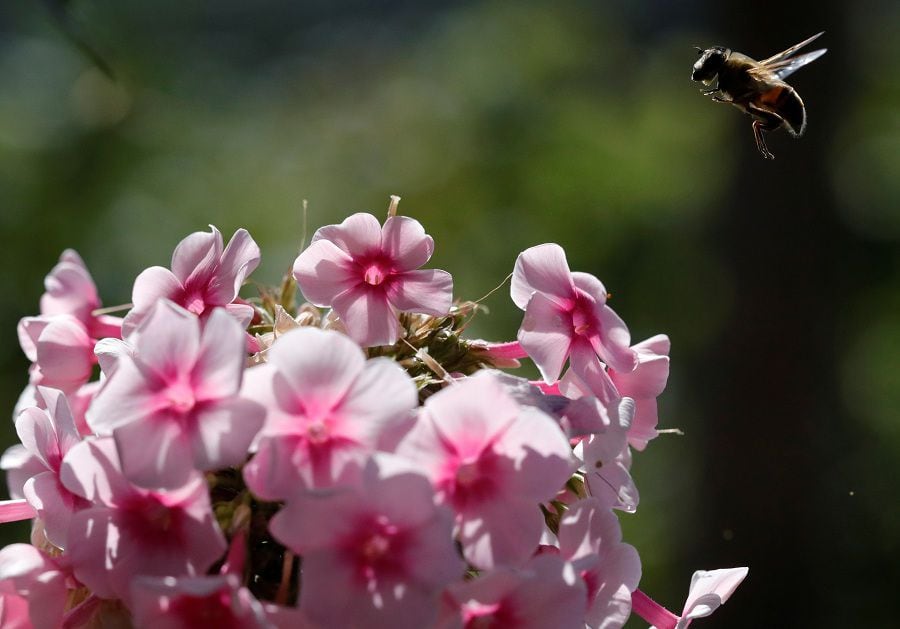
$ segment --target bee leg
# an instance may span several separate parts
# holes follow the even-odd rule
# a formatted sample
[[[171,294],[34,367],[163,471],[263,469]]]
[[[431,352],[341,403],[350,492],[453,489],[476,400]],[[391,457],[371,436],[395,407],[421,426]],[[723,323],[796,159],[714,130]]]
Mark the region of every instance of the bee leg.
[[[754,120],[752,126],[757,147],[760,152],[765,159],[774,159],[774,156],[766,145],[763,132],[770,129],[762,121]]]

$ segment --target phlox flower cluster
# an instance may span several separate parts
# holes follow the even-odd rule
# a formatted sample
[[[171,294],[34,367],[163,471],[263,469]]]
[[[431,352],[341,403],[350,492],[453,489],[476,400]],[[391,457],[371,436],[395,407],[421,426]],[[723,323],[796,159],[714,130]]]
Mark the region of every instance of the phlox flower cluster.
[[[102,309],[92,277],[78,254],[67,250],[47,277],[39,314],[21,320],[18,339],[32,367],[13,417],[20,441],[0,458],[13,499],[0,503],[0,521],[33,519],[31,544],[13,544],[0,550],[0,626],[45,628],[103,626],[168,627],[435,628],[616,628],[635,613],[660,629],[682,628],[725,602],[747,573],[746,568],[696,572],[682,614],[671,613],[642,592],[639,552],[623,540],[618,517],[637,510],[640,498],[630,471],[635,458],[658,436],[657,400],[669,375],[669,339],[661,334],[635,344],[602,283],[590,274],[570,271],[563,248],[547,243],[522,251],[514,265],[510,297],[525,314],[515,341],[492,342],[464,337],[467,325],[480,309],[477,303],[454,300],[451,274],[426,267],[435,243],[416,219],[395,215],[396,202],[385,223],[364,212],[318,230],[280,285],[243,300],[237,293],[261,259],[258,245],[242,228],[225,244],[218,229],[190,234],[176,246],[169,268],[151,267],[136,277],[129,311],[121,319]],[[534,382],[506,372],[528,356],[542,377]]]

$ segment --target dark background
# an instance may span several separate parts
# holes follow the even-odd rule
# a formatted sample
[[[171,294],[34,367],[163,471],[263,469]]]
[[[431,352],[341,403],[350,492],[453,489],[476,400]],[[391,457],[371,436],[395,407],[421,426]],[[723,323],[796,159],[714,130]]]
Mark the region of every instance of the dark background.
[[[709,627],[875,627],[895,622],[900,571],[900,502],[896,485],[900,456],[900,37],[900,4],[884,1],[796,3],[735,1],[579,2],[239,2],[49,1],[0,5],[0,339],[0,403],[10,411],[28,378],[14,330],[19,317],[36,313],[43,277],[66,246],[82,253],[107,304],[126,303],[134,276],[151,263],[166,265],[179,239],[214,222],[227,236],[243,225],[263,247],[263,263],[253,278],[273,284],[293,261],[303,236],[301,200],[309,201],[309,231],[363,209],[383,215],[389,193],[402,195],[401,211],[418,218],[437,242],[433,265],[454,273],[456,295],[474,300],[504,280],[520,250],[542,242],[559,242],[573,267],[603,279],[636,341],[662,331],[672,336],[672,377],[660,403],[661,427],[681,427],[686,436],[664,435],[635,457],[634,472],[643,496],[638,514],[621,516],[626,539],[639,548],[644,568],[642,590],[679,612],[694,569],[749,565],[751,574],[730,602],[702,624]],[[764,161],[755,150],[748,117],[703,98],[689,78],[695,45],[722,44],[761,59],[822,30],[829,54],[789,78],[808,106],[809,130],[798,142],[781,132],[768,136],[776,161]],[[486,301],[492,313],[478,320],[472,335],[511,340],[522,318],[503,288]],[[58,15],[112,67],[117,81],[109,81],[59,28]],[[6,542],[26,539],[27,528],[5,525]],[[3,445],[15,441],[10,421],[2,434]]]

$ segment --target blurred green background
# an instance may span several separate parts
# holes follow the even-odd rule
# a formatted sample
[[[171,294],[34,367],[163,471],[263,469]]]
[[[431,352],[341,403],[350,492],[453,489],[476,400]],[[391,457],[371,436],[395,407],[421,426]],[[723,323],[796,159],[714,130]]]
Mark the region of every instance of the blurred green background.
[[[226,235],[245,226],[262,246],[263,260],[253,279],[274,284],[293,261],[303,236],[302,199],[309,201],[309,231],[363,209],[383,217],[389,194],[402,195],[401,212],[418,218],[437,242],[432,265],[453,272],[458,297],[477,299],[502,281],[523,248],[552,240],[566,248],[571,266],[603,279],[636,341],[664,331],[673,339],[671,383],[660,401],[661,427],[681,427],[686,436],[664,435],[635,457],[634,472],[643,496],[638,514],[619,518],[643,559],[642,590],[679,612],[694,569],[750,565],[750,576],[731,602],[703,623],[708,627],[886,627],[896,619],[900,581],[900,245],[900,4],[889,1],[795,3],[703,0],[640,2],[367,2],[49,0],[0,4],[0,331],[0,402],[10,412],[28,377],[14,330],[19,317],[36,313],[43,277],[66,246],[82,253],[108,305],[128,302],[133,278],[149,264],[166,264],[179,239],[214,222]],[[703,98],[689,78],[695,45],[723,44],[762,59],[823,29],[828,55],[790,78],[808,107],[808,134],[797,142],[782,132],[768,136],[776,161],[763,161],[755,149],[748,117]],[[486,301],[492,313],[477,320],[472,336],[512,340],[522,318],[503,288]],[[64,32],[88,41],[113,68],[117,81],[108,80]],[[25,539],[27,529],[6,524],[3,542]],[[0,434],[4,446],[16,439],[9,421]]]

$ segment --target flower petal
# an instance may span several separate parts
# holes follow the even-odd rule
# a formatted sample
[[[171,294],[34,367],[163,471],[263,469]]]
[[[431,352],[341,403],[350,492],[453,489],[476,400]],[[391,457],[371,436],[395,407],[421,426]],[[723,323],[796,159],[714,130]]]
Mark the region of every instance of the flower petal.
[[[136,485],[146,488],[171,488],[183,486],[190,478],[194,471],[193,459],[190,441],[174,419],[169,421],[134,422],[120,426],[114,430],[113,434],[124,474],[126,478]]]
[[[293,275],[306,300],[319,307],[329,307],[338,295],[362,281],[355,273],[352,257],[329,240],[315,241],[298,256],[293,265]]]
[[[239,391],[244,365],[244,333],[239,324],[228,313],[225,309],[217,308],[207,320],[202,331],[198,353],[191,374],[191,380],[195,390],[197,401],[215,399],[234,395]]]
[[[453,280],[450,274],[441,270],[416,270],[393,276],[387,289],[387,298],[398,311],[421,313],[437,316],[443,316],[448,313],[452,303]]]
[[[219,304],[227,304],[235,299],[245,279],[259,264],[261,255],[258,245],[245,229],[237,229],[224,251],[206,294],[207,299],[212,303]]]
[[[382,251],[392,259],[395,268],[400,271],[406,271],[417,269],[430,259],[434,249],[434,240],[426,234],[422,225],[417,220],[403,216],[391,216],[385,222],[382,234]]]
[[[344,220],[341,224],[325,226],[317,230],[312,239],[312,243],[322,240],[328,240],[353,258],[382,253],[382,228],[377,218],[367,213],[355,213]]]
[[[521,309],[525,310],[532,295],[536,292],[545,293],[547,297],[561,305],[565,305],[575,296],[574,288],[564,250],[554,242],[529,248],[520,254],[516,261],[511,284],[511,296],[515,304]]]
[[[336,296],[332,304],[334,310],[343,322],[350,336],[363,347],[395,344],[400,336],[400,328],[397,314],[389,303],[383,291],[373,290],[363,287],[354,287]]]
[[[183,239],[176,247],[172,256],[171,267],[173,275],[184,285],[200,282],[210,279],[221,256],[223,245],[221,234],[216,227],[210,226],[212,232],[194,232]]]
[[[194,466],[199,470],[206,471],[237,465],[243,462],[247,455],[247,451],[263,424],[265,413],[264,407],[253,400],[234,398],[209,405],[196,413],[196,434],[192,436]]]
[[[525,315],[517,336],[522,347],[534,361],[546,383],[550,384],[557,380],[569,353],[573,334],[570,320],[557,303],[541,293],[535,293],[528,302],[525,311]]]

